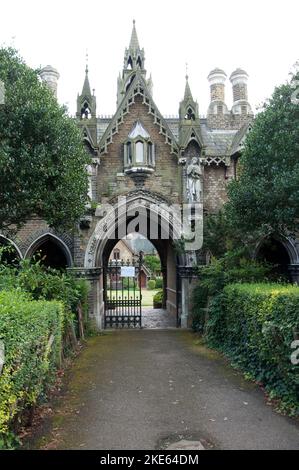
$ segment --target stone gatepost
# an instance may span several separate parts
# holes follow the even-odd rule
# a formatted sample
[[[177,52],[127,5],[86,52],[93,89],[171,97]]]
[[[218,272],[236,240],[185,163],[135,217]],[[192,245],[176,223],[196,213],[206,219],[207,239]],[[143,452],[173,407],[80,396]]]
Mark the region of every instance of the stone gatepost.
[[[197,269],[196,267],[186,266],[180,266],[178,269],[178,274],[180,278],[181,282],[181,310],[180,314],[181,324],[181,328],[191,328],[191,310],[192,306],[191,302],[192,292],[196,282],[198,278]]]
[[[72,274],[78,278],[84,279],[89,282],[90,288],[88,297],[89,311],[89,319],[92,325],[98,330],[103,328],[103,316],[101,310],[101,301],[100,303],[101,288],[100,283],[102,275],[102,267],[97,267],[95,268],[69,268],[68,272]]]

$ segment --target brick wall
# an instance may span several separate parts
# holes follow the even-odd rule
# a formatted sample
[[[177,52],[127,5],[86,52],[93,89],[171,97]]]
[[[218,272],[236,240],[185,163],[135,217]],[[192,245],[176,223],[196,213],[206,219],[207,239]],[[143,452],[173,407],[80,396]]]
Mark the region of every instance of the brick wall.
[[[98,170],[98,178],[97,182],[98,194],[98,198],[105,197],[109,199],[117,195],[126,193],[135,189],[135,183],[131,177],[123,174],[124,167],[123,154],[123,144],[126,140],[136,120],[140,120],[147,131],[150,135],[155,147],[156,168],[154,173],[145,179],[144,189],[158,193],[171,202],[179,202],[180,173],[178,167],[177,156],[171,153],[171,147],[165,143],[165,137],[159,133],[159,127],[155,125],[153,116],[148,113],[148,108],[142,104],[142,97],[136,97],[136,102],[130,108],[130,113],[126,115],[124,123],[120,125],[118,134],[114,135],[113,139],[113,143],[108,146],[108,154],[101,156],[101,164]]]

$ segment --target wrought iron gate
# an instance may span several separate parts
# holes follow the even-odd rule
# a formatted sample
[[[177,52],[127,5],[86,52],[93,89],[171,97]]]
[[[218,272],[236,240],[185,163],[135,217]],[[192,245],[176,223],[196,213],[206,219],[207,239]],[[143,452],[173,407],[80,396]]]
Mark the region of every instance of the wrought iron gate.
[[[138,261],[131,261],[115,260],[109,261],[105,271],[105,286],[104,291],[105,315],[105,328],[141,328],[142,324],[142,308],[141,279],[140,277],[142,261],[142,256],[140,255]]]

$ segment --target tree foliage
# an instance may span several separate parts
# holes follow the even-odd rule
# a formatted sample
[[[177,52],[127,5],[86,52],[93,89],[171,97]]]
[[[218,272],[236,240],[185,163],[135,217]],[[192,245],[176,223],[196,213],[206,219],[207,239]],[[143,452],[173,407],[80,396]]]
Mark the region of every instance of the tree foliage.
[[[290,82],[275,89],[272,97],[264,106],[263,110],[257,115],[253,126],[246,139],[245,148],[239,163],[241,168],[239,179],[230,183],[228,190],[229,202],[226,208],[227,214],[232,224],[245,232],[253,232],[257,230],[267,232],[271,231],[282,233],[298,229],[299,206],[299,106],[295,91],[298,86],[299,72],[293,76]]]
[[[68,116],[65,108],[58,105],[52,93],[39,77],[38,72],[28,67],[13,49],[1,48],[0,53],[0,79],[4,82],[6,91],[5,104],[0,106],[0,228],[4,230],[12,226],[18,227],[33,215],[45,219],[49,225],[58,228],[71,228],[84,211],[87,195],[87,177],[84,166],[89,162],[89,158],[83,146],[81,136],[74,120]]]
[[[161,271],[161,264],[160,259],[158,255],[145,255],[144,258],[144,264],[149,268],[153,275],[156,275],[160,273]]]

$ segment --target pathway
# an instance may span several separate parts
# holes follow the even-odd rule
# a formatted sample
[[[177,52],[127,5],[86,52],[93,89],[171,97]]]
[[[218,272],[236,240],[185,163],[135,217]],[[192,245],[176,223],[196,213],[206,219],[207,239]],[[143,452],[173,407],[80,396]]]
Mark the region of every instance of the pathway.
[[[279,415],[266,405],[263,394],[255,385],[244,380],[240,374],[227,365],[218,354],[196,343],[196,338],[190,331],[176,330],[125,330],[107,332],[100,336],[90,339],[86,348],[76,360],[70,371],[65,392],[55,403],[52,412],[30,441],[30,448],[61,449],[163,449],[180,440],[200,441],[205,448],[230,449],[299,449],[299,427],[294,421]]]

